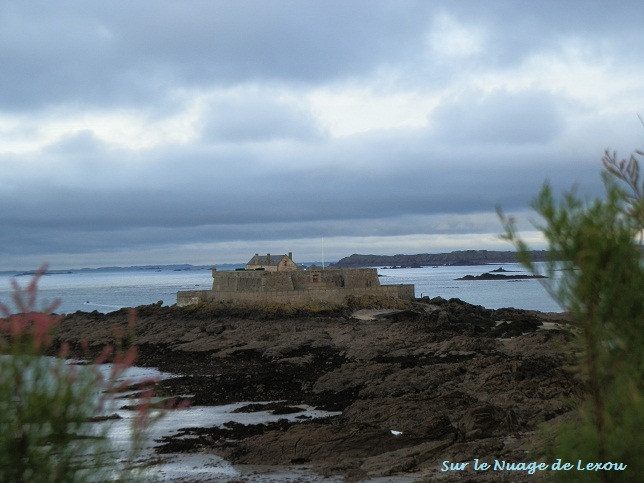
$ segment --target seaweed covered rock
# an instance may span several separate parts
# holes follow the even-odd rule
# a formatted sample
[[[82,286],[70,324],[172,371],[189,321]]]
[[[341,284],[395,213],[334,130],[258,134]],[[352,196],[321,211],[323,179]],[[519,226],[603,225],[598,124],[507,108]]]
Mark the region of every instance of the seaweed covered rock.
[[[281,401],[285,412],[302,403],[340,413],[331,419],[252,426],[229,425],[224,428],[208,426],[190,429],[191,440],[179,434],[164,437],[162,451],[206,451],[218,453],[234,463],[263,464],[307,464],[326,475],[342,475],[350,480],[410,472],[432,475],[440,461],[453,458],[457,461],[493,456],[517,457],[540,436],[536,428],[568,413],[567,401],[579,394],[579,385],[566,369],[570,363],[572,350],[566,330],[566,315],[509,309],[490,310],[455,299],[435,298],[423,298],[405,307],[369,309],[371,317],[345,310],[278,312],[263,313],[249,310],[202,306],[184,308],[149,306],[140,309],[135,332],[140,354],[138,363],[181,375],[161,382],[158,389],[170,395],[192,394],[193,405],[213,405],[243,401]],[[72,348],[80,348],[84,338],[92,348],[110,340],[113,325],[127,329],[127,311],[104,314],[73,314],[62,319],[58,342],[69,341]]]

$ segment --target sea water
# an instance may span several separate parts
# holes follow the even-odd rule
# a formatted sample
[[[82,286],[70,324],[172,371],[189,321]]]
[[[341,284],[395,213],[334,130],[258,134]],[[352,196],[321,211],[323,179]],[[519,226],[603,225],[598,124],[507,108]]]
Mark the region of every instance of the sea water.
[[[170,268],[156,267],[157,268],[76,270],[54,272],[41,278],[38,285],[39,299],[42,303],[60,300],[57,313],[72,313],[78,310],[88,312],[96,310],[105,313],[125,307],[133,307],[160,302],[166,306],[175,304],[177,291],[194,290],[209,290],[212,285],[211,271],[205,267],[178,270]],[[411,268],[378,268],[381,284],[415,284],[416,297],[424,296],[448,298],[458,298],[470,303],[492,309],[507,307],[554,312],[562,311],[561,307],[550,297],[543,284],[543,280],[532,279],[518,280],[456,280],[466,275],[479,275],[500,267],[508,271],[507,275],[528,273],[518,264],[509,263],[500,265],[464,266],[446,266]],[[0,302],[11,305],[11,278],[25,288],[32,276],[5,273],[0,275]]]
[[[210,269],[176,270],[165,268],[154,269],[111,269],[56,271],[41,277],[38,284],[38,300],[42,303],[57,301],[61,303],[55,311],[59,313],[72,313],[78,311],[90,312],[95,310],[104,313],[114,311],[124,307],[132,307],[157,303],[161,301],[163,305],[173,305],[176,301],[176,292],[187,290],[209,290],[212,285],[212,275]],[[26,287],[31,280],[31,275],[0,274],[0,302],[11,305],[11,279],[15,280],[21,287]]]
[[[547,312],[560,312],[564,310],[549,294],[546,285],[554,281],[549,279],[457,280],[467,275],[477,276],[499,268],[506,270],[502,275],[530,275],[519,263],[507,263],[498,265],[460,266],[446,266],[411,268],[378,268],[381,284],[415,284],[416,297],[427,296],[431,298],[439,296],[445,299],[458,298],[466,302],[492,309],[509,307]],[[540,268],[545,269],[545,264],[536,264]]]

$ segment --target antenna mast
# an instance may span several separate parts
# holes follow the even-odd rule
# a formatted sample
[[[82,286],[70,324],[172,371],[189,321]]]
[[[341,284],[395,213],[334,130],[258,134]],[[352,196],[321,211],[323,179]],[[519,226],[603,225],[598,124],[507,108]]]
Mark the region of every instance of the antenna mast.
[[[326,268],[325,267],[324,250],[324,238],[322,238],[322,269]]]

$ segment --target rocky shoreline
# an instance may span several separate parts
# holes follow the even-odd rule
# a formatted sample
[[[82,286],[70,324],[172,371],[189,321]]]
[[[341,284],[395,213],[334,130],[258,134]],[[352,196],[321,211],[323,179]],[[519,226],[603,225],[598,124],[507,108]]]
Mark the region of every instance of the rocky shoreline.
[[[539,427],[569,416],[566,400],[574,399],[582,389],[567,368],[575,358],[564,315],[513,309],[490,310],[454,299],[422,298],[404,307],[367,311],[350,308],[321,311],[239,308],[216,306],[173,307],[147,306],[137,308],[136,341],[139,348],[138,364],[181,375],[158,383],[158,392],[167,395],[191,395],[192,405],[217,405],[243,401],[280,401],[269,406],[249,405],[245,411],[270,410],[282,414],[298,412],[297,405],[305,404],[341,414],[327,419],[245,426],[237,424],[215,427],[191,428],[159,441],[158,452],[205,452],[219,454],[234,464],[273,465],[309,465],[320,475],[338,475],[349,481],[396,475],[415,475],[419,481],[473,481],[499,481],[499,474],[468,471],[440,472],[442,461],[484,460],[532,461],[543,456],[543,437]],[[78,312],[64,317],[57,336],[59,342],[68,341],[75,352],[81,351],[81,341],[88,341],[90,350],[97,353],[104,344],[114,342],[114,326],[127,330],[127,310],[107,314]],[[537,481],[534,474],[514,473],[511,481]]]

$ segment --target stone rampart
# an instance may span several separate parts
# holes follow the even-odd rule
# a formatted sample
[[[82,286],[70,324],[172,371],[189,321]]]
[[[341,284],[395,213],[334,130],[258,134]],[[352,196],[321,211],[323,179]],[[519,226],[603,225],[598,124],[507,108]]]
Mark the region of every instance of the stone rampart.
[[[289,290],[315,290],[337,288],[368,288],[380,286],[376,268],[361,268],[359,269],[314,269],[284,272],[275,272],[260,270],[213,271],[213,291],[253,292],[269,292]]]
[[[371,296],[409,300],[413,299],[415,294],[413,285],[394,285],[380,286],[376,268],[342,269],[332,269],[310,268],[305,270],[282,272],[259,270],[219,271],[212,269],[213,280],[212,291],[195,291],[177,292],[177,304],[181,306],[205,302],[236,302],[247,303],[272,302],[303,306],[322,302],[338,305],[345,304],[349,297]]]
[[[269,291],[275,291],[294,290],[293,283],[290,274],[295,272],[243,271],[213,271],[213,291],[218,292],[257,293],[261,293]]]
[[[386,298],[392,298],[404,300],[412,300],[415,296],[413,284],[389,285],[370,288],[322,288],[314,290],[293,290],[254,292],[224,291],[182,291],[177,293],[177,305],[182,306],[208,302],[257,303],[265,302],[282,303],[297,306],[304,306],[319,303],[328,303],[336,305],[346,304],[349,297],[372,296]]]

